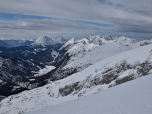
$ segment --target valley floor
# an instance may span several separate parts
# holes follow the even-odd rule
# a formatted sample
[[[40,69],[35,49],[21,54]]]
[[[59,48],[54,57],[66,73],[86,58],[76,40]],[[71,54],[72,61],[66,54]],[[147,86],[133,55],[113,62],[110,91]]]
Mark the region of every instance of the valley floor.
[[[152,96],[151,98],[152,92],[152,74],[150,74],[150,75],[142,77],[132,81],[119,85],[109,89],[104,90],[101,92],[91,95],[74,100],[62,103],[58,105],[48,107],[44,109],[34,112],[24,113],[27,114],[152,114]]]

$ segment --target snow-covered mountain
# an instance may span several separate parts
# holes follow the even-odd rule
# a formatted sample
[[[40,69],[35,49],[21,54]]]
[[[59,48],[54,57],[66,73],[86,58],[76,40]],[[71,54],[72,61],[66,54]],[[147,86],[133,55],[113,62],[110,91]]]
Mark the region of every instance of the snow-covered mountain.
[[[66,65],[73,66],[71,63],[73,60],[80,65],[86,63],[82,61],[91,61],[93,65],[90,65],[84,69],[74,73],[69,72],[68,77],[59,77],[63,75],[58,76],[59,81],[53,81],[51,75],[53,74],[49,73],[50,77],[49,83],[45,86],[28,91],[25,91],[21,93],[16,95],[10,96],[1,101],[0,108],[0,113],[15,114],[39,110],[44,108],[62,103],[66,101],[77,99],[77,98],[87,96],[91,94],[99,92],[105,89],[110,88],[114,86],[119,85],[128,81],[136,79],[143,76],[147,76],[148,74],[152,74],[152,44],[145,45],[141,47],[139,42],[126,47],[120,43],[117,47],[116,43],[112,43],[107,44],[101,45],[101,47],[105,46],[102,51],[101,56],[99,53],[100,58],[93,56],[100,52],[100,46],[97,47],[85,52],[87,56],[75,56],[76,60],[69,59],[73,56],[69,56],[66,58],[63,56],[64,59],[67,59],[66,63],[62,63],[59,67],[61,69],[67,67]],[[52,73],[55,71],[57,77],[59,74],[63,74],[66,72],[59,72],[55,69]],[[66,51],[62,49],[59,51],[65,51],[64,54],[68,54],[66,49]],[[106,48],[105,52],[108,54],[103,53],[105,48]],[[81,53],[75,55],[83,54],[83,52],[79,52]],[[72,49],[69,46],[68,49]],[[95,59],[92,62],[91,59]],[[71,62],[67,62],[70,60]],[[113,51],[112,48],[110,48],[113,47]],[[75,45],[71,46],[72,47]]]
[[[116,37],[113,38],[109,36],[105,36],[95,35],[96,36],[91,35],[90,36],[86,36],[86,37],[80,40],[75,40],[77,39],[73,38],[63,45],[60,50],[65,49],[63,50],[68,50],[67,53],[69,53],[70,56],[73,55],[77,54],[81,52],[90,51],[95,48],[101,45],[102,45],[113,42],[118,42],[116,43],[122,44],[127,46],[132,45],[138,42],[139,41],[134,40],[136,39],[131,39],[126,37],[122,37],[124,36],[118,38]]]
[[[50,37],[45,36],[41,36],[37,38],[37,40],[31,45],[43,45],[41,46],[50,45],[54,45],[52,39],[48,38]]]
[[[136,40],[124,37],[117,38],[115,37],[113,38],[109,36],[102,36],[98,35],[94,36],[90,35],[91,36],[86,36],[86,37],[80,40],[75,40],[77,39],[73,38],[64,44],[60,49],[59,54],[56,58],[53,65],[58,66],[56,69],[49,74],[51,76],[51,80],[56,80],[64,78],[71,75],[72,74],[83,70],[93,64],[101,60],[103,60],[109,57],[119,53],[139,47],[141,42],[137,42]]]
[[[98,93],[90,95],[86,97],[78,98],[78,99],[66,102],[63,103],[58,105],[52,106],[47,107],[41,110],[34,112],[24,113],[27,114],[103,114],[101,113],[106,114],[151,114],[152,112],[152,101],[151,97],[152,91],[151,87],[152,81],[152,75],[148,75],[148,76],[137,79],[121,85],[119,86],[114,87]]]
[[[114,41],[121,44],[128,46],[128,45],[132,45],[138,42],[137,40],[128,38],[123,36],[122,36],[118,38],[117,37],[113,38]]]
[[[46,36],[40,36],[35,42],[32,40],[25,40],[25,39],[18,41],[20,40],[6,40],[7,42],[12,44],[13,45],[18,45],[18,47],[0,47],[0,56],[12,57],[27,60],[31,60],[31,59],[37,62],[51,63],[58,54],[58,48],[59,48],[70,39],[64,38],[61,36],[55,37],[57,38],[52,39]],[[45,55],[47,56],[43,56],[43,54]],[[51,48],[53,49],[48,49]],[[50,56],[50,60],[49,58]],[[33,42],[35,43],[32,43]],[[51,51],[48,51],[49,50]]]
[[[61,36],[57,36],[56,38],[52,39],[53,40],[55,44],[62,44],[62,45],[66,43],[69,39],[65,38]]]
[[[53,39],[48,37],[48,36],[43,35],[43,36],[38,37],[36,41],[35,42],[31,44],[31,46],[38,47],[39,46],[53,48],[59,49],[62,45],[68,41],[70,39],[64,38],[61,36],[59,36]]]

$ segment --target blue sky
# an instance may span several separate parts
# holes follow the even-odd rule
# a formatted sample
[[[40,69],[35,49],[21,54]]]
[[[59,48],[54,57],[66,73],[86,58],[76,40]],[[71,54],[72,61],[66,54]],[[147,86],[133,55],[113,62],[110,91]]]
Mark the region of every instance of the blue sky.
[[[78,20],[67,19],[59,18],[55,18],[42,16],[28,15],[17,14],[7,13],[0,12],[0,21],[9,22],[18,22],[19,19],[34,19],[43,20],[44,19],[57,20],[61,19],[66,20],[74,21],[82,23],[91,24],[98,26],[109,27],[115,27],[115,25],[106,24],[95,22],[84,21]]]
[[[59,35],[70,38],[71,37],[82,38],[89,34],[96,35],[103,35],[120,36],[124,36],[137,39],[137,40],[148,39],[152,39],[152,15],[151,11],[152,1],[150,0],[134,0],[134,3],[130,0],[114,0],[116,1],[110,0],[76,0],[78,1],[72,0],[61,0],[63,1],[58,0],[54,1],[55,0],[21,0],[23,1],[15,0],[2,0],[0,3],[0,39],[20,39],[24,38],[25,39],[34,38],[34,39],[42,35],[46,35],[50,37],[54,37]]]

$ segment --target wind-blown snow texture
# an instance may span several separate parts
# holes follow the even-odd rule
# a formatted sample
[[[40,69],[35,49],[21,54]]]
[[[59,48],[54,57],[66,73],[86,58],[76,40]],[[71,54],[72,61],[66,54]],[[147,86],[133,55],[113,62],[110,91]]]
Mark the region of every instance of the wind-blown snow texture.
[[[152,44],[146,45],[139,47],[140,43],[138,44],[134,44],[137,46],[132,46],[137,48],[131,50],[120,53],[117,54],[100,61],[96,63],[81,71],[61,80],[55,81],[56,82],[51,82],[45,86],[28,91],[25,91],[19,94],[11,96],[7,98],[6,98],[0,102],[0,113],[16,114],[26,112],[34,111],[42,109],[46,107],[59,104],[63,102],[71,100],[76,99],[79,97],[86,96],[100,91],[120,84],[137,78],[143,76],[145,76],[152,73]]]
[[[151,99],[152,91],[151,85],[152,83],[152,75],[147,75],[149,76],[143,77],[138,79],[115,87],[92,95],[74,100],[59,104],[60,105],[51,106],[35,112],[25,113],[26,114],[152,114],[152,97]]]

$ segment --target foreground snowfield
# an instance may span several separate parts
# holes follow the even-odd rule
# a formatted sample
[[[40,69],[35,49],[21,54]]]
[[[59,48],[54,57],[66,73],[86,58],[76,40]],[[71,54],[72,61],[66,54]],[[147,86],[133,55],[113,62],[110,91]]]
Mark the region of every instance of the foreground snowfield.
[[[60,105],[51,106],[35,112],[24,113],[27,114],[152,114],[152,96],[151,98],[152,92],[152,76],[150,73],[150,75],[143,77],[137,79],[114,87],[95,94],[84,97],[74,100],[59,104]]]

